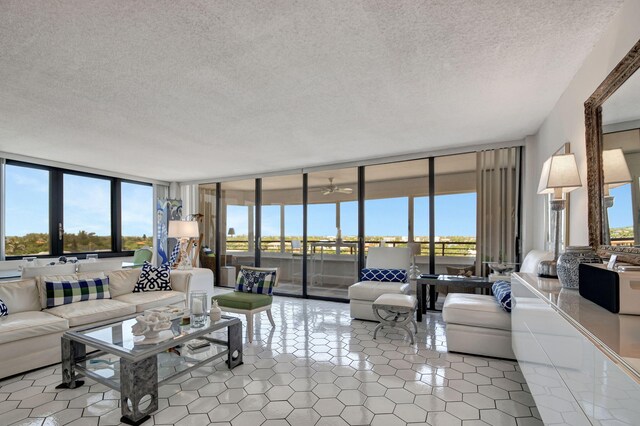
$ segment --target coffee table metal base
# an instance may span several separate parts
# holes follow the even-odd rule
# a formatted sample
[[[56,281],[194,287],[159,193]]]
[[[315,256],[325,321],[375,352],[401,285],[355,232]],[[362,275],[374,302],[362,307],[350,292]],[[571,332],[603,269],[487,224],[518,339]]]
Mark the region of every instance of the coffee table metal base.
[[[61,338],[62,366],[62,382],[57,388],[68,388],[72,389],[82,386],[85,382],[77,379],[86,376],[121,393],[121,422],[131,425],[139,425],[145,422],[158,408],[158,389],[160,385],[216,359],[227,356],[227,364],[230,370],[243,363],[242,352],[242,324],[239,320],[227,326],[227,341],[216,339],[205,335],[198,337],[218,345],[226,346],[226,350],[221,350],[214,355],[198,362],[159,381],[158,376],[158,354],[153,354],[141,360],[132,361],[120,356],[120,367],[119,382],[104,377],[87,368],[87,361],[109,352],[104,350],[86,355],[86,344],[76,341],[65,335]],[[148,405],[141,409],[141,403],[147,403],[146,398],[149,398]]]

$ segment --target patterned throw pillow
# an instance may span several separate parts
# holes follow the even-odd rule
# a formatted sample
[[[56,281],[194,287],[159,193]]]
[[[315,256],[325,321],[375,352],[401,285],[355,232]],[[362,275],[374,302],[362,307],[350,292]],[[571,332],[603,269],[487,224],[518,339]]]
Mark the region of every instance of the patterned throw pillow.
[[[168,265],[163,265],[159,267],[155,267],[150,263],[145,261],[142,267],[140,275],[132,292],[165,291],[170,291],[172,290],[170,278],[170,269]]]
[[[2,299],[0,299],[0,317],[7,316],[8,314],[8,309],[6,305]]]
[[[368,281],[391,282],[396,282],[407,283],[407,271],[404,269],[393,269],[371,268],[363,268],[362,271],[362,281]]]
[[[276,277],[276,271],[257,271],[249,269],[241,269],[237,279],[235,291],[262,294],[272,295]]]
[[[492,286],[492,291],[497,301],[503,309],[507,312],[511,313],[511,284],[506,281],[496,281]]]
[[[85,279],[70,281],[60,280],[62,281],[45,281],[47,308],[51,308],[76,302],[101,299],[110,299],[109,284],[109,278],[101,278]]]

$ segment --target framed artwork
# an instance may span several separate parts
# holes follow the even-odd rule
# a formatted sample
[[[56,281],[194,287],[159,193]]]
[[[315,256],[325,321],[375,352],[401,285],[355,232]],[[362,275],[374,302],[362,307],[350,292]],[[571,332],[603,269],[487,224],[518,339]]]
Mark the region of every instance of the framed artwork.
[[[157,240],[158,260],[159,264],[166,264],[171,262],[171,255],[177,245],[177,241],[168,241],[168,228],[169,220],[181,220],[182,212],[182,200],[170,199],[158,199],[156,211],[157,213]]]

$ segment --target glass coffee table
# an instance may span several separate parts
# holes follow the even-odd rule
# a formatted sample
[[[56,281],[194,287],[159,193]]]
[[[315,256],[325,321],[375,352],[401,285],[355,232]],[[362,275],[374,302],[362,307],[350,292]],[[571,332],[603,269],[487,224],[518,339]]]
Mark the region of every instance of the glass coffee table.
[[[121,421],[128,424],[138,425],[147,420],[150,414],[158,409],[158,387],[209,362],[223,357],[227,357],[227,364],[230,369],[242,364],[242,323],[238,318],[223,316],[221,320],[212,323],[208,318],[202,328],[179,327],[176,322],[171,329],[173,337],[159,343],[144,345],[138,343],[144,336],[133,336],[131,328],[136,322],[135,318],[88,329],[67,331],[61,337],[62,363],[62,383],[59,387],[76,388],[84,384],[79,378],[86,376],[121,393]],[[201,349],[190,349],[188,345],[193,339],[202,339],[208,341],[209,345]],[[98,351],[87,354],[87,346]]]

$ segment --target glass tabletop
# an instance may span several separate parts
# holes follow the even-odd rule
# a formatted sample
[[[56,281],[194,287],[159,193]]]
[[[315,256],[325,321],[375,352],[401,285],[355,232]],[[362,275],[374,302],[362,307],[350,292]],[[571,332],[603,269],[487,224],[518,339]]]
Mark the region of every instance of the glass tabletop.
[[[241,320],[233,317],[222,316],[221,320],[213,322],[207,317],[204,327],[195,328],[188,326],[179,326],[179,319],[172,321],[172,329],[162,332],[167,339],[156,343],[144,344],[144,336],[133,336],[132,327],[136,322],[135,318],[125,320],[89,329],[76,331],[69,331],[64,334],[73,340],[81,342],[116,355],[137,358],[144,357],[150,354],[162,352],[167,349],[226,327]]]

